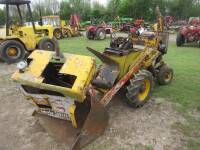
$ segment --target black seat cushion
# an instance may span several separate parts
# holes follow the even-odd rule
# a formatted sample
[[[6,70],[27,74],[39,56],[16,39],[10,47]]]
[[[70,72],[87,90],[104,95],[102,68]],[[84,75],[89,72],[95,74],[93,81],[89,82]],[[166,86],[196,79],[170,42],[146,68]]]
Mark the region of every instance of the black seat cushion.
[[[122,56],[129,54],[131,52],[128,50],[122,50],[118,48],[106,48],[104,52],[105,54],[109,54],[113,55]]]

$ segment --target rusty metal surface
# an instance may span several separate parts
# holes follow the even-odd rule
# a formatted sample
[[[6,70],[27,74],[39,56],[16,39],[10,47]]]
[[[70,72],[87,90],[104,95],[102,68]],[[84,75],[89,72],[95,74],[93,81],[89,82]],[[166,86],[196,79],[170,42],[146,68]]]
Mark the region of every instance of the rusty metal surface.
[[[97,101],[96,100],[94,97],[95,95],[94,91],[91,96],[92,96],[91,104],[91,108],[90,113],[89,113],[84,125],[81,131],[81,132],[77,138],[73,146],[72,145],[72,150],[79,150],[85,146],[89,144],[103,134],[108,124],[109,117],[108,113],[103,105]],[[90,89],[90,91],[93,91],[93,89]]]

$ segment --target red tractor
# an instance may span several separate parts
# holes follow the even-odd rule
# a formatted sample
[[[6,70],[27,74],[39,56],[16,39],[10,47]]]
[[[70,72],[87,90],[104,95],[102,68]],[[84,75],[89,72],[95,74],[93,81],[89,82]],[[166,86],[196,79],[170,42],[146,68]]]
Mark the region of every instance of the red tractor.
[[[177,36],[176,43],[178,47],[183,45],[185,43],[198,42],[200,46],[200,24],[196,24],[194,25],[189,25],[181,27]]]
[[[101,25],[92,25],[87,28],[87,30],[86,35],[89,40],[103,40],[105,39],[107,34],[108,34],[112,35],[113,31],[113,28],[112,27],[108,25],[103,22]]]

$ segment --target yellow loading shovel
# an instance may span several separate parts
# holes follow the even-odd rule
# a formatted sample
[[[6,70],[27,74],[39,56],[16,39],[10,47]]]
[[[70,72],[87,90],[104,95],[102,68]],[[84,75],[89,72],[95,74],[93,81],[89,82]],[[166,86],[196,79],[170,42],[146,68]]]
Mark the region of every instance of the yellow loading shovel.
[[[48,133],[56,139],[56,141],[64,143],[70,146],[71,150],[79,150],[83,148],[85,146],[89,144],[103,134],[108,124],[109,117],[107,112],[106,107],[119,90],[132,78],[134,77],[133,75],[139,71],[143,65],[143,61],[144,61],[147,55],[147,51],[145,50],[137,59],[137,60],[130,71],[117,83],[107,92],[105,94],[100,100],[98,100],[98,96],[93,86],[91,84],[88,88],[88,93],[90,96],[91,108],[89,113],[82,127],[82,129],[76,129],[72,127],[71,123],[64,120],[57,119],[49,117],[45,115],[34,113],[34,116],[38,117],[39,121]],[[104,59],[103,63],[110,63],[109,66],[116,69],[116,65],[111,62],[103,56],[104,58],[101,57],[102,54],[95,50],[91,48],[87,47],[88,50],[97,56],[101,59]]]

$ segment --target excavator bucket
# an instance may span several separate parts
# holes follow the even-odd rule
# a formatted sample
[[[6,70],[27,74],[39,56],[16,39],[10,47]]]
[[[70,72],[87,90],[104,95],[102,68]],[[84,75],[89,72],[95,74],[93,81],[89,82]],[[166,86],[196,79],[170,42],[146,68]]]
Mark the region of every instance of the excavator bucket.
[[[54,118],[35,112],[33,115],[38,118],[39,122],[42,126],[57,142],[62,143],[68,146],[73,150],[79,150],[89,144],[103,134],[107,126],[109,118],[106,109],[98,102],[94,100],[91,100],[91,109],[89,114],[82,129],[76,129],[72,126],[70,122],[63,120]]]
[[[69,146],[76,140],[77,136],[80,132],[80,129],[76,129],[73,127],[72,127],[71,123],[65,120],[58,119],[41,114],[37,113],[34,113],[34,117],[36,117],[39,121],[39,122],[46,131],[51,136],[58,142],[61,143],[63,143]]]
[[[99,102],[95,100],[92,100],[91,103],[91,108],[90,113],[89,113],[84,125],[73,146],[72,145],[72,150],[79,150],[85,146],[85,145],[89,144],[103,134],[108,124],[109,117],[108,113],[103,105]]]

